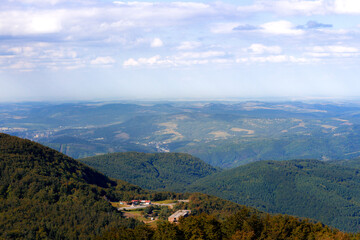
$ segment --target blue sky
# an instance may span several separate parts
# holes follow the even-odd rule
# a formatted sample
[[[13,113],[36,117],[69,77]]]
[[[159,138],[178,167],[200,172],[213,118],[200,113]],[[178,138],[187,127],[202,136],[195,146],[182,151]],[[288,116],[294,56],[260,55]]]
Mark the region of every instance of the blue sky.
[[[324,0],[194,1],[134,1],[66,0],[3,0],[0,10],[0,102],[27,101],[150,99],[211,99],[276,97],[297,98],[331,97],[342,98],[358,97],[360,90],[359,76],[360,36],[360,0]]]

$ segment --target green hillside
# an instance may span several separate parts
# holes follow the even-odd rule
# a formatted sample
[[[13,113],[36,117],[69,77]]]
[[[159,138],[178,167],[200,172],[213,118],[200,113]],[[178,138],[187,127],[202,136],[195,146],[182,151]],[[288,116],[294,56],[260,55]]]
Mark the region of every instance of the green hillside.
[[[177,149],[177,151],[185,152],[203,159],[208,163],[214,166],[219,166],[223,168],[232,168],[255,161],[266,160],[273,160],[306,159],[328,160],[331,159],[338,161],[356,156],[359,154],[358,148],[360,143],[360,138],[358,135],[359,129],[353,129],[353,133],[349,134],[342,134],[337,135],[333,133],[313,132],[310,134],[296,134],[273,138],[269,137],[261,138],[241,139],[224,139],[187,146]]]
[[[125,182],[112,180],[79,162],[53,150],[36,143],[0,133],[0,238],[9,239],[85,239],[92,238],[113,227],[133,227],[137,224],[134,220],[124,219],[108,202],[105,197],[130,198],[138,194],[146,194],[147,192]]]
[[[332,164],[348,167],[360,169],[360,158],[356,158],[354,159],[343,160],[337,161],[331,161],[330,163]]]
[[[110,177],[127,181],[147,189],[162,190],[182,191],[190,184],[201,178],[205,177],[219,171],[215,168],[199,159],[188,154],[176,153],[148,153],[128,152],[126,153],[115,153],[80,159],[81,161],[105,174]]]
[[[282,162],[274,161],[264,161],[253,163],[247,165],[217,173],[199,180],[189,187],[188,190],[201,192],[213,195],[242,204],[254,207],[262,211],[274,213],[282,213],[315,219],[332,226],[348,231],[352,231],[356,232],[360,231],[360,171],[356,169],[335,165],[315,160],[295,160]]]
[[[0,133],[0,239],[119,239],[123,240],[190,239],[316,239],[359,239],[359,236],[346,234],[322,225],[288,216],[270,216],[249,208],[219,198],[197,193],[188,195],[189,202],[183,202],[175,206],[174,211],[178,209],[191,209],[193,215],[183,220],[177,225],[166,222],[159,222],[156,228],[150,227],[135,220],[123,218],[121,213],[111,207],[107,199],[122,199],[145,198],[155,200],[184,197],[185,195],[162,192],[149,192],[119,180],[112,180],[98,172],[60,153],[36,143]]]
[[[98,239],[115,240],[115,239],[124,240],[207,240],[307,240],[314,239],[333,240],[356,240],[360,239],[360,235],[349,234],[338,231],[337,229],[331,228],[320,223],[315,223],[307,219],[300,219],[292,216],[280,215],[271,215],[258,212],[251,208],[241,206],[234,203],[204,194],[194,193],[189,198],[190,202],[174,207],[177,209],[191,209],[191,216],[180,219],[178,224],[173,224],[166,221],[162,221],[158,222],[156,228],[141,226],[134,229],[111,229]]]

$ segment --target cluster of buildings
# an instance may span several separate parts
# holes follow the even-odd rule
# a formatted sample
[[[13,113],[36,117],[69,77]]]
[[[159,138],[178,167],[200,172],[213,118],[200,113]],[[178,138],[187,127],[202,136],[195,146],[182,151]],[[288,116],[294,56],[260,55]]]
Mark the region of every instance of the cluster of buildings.
[[[152,205],[151,201],[149,200],[133,200],[129,201],[121,201],[118,203],[122,205],[126,205],[129,207],[122,207],[117,210],[130,210],[136,208],[145,208],[148,206]],[[170,216],[168,217],[168,221],[172,223],[177,223],[181,217],[186,217],[190,215],[191,214],[191,210],[178,210]]]
[[[126,202],[127,201],[122,201],[118,202],[122,205],[135,206],[145,206],[150,205],[152,204],[150,200],[133,200]]]

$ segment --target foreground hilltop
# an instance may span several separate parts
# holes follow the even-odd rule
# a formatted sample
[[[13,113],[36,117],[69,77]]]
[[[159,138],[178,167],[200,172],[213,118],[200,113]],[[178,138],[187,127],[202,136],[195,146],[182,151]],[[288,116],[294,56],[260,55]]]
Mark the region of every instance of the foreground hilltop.
[[[4,134],[0,134],[0,218],[0,238],[33,239],[41,238],[60,239],[68,239],[85,238],[97,235],[111,227],[130,227],[136,224],[133,220],[125,219],[109,204],[105,197],[117,196],[122,197],[144,192],[140,188],[121,181],[112,180],[100,173],[75,160],[42,145],[26,140]]]

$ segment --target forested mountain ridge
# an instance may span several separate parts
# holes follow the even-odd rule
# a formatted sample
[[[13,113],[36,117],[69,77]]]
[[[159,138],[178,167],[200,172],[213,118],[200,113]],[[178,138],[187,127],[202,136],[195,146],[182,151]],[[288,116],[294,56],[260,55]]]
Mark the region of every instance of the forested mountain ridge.
[[[120,179],[130,182],[146,189],[180,191],[184,191],[188,185],[199,179],[217,172],[220,171],[199,159],[188,154],[178,153],[149,153],[128,152],[124,153],[114,153],[81,159],[79,160],[109,176],[113,178]]]
[[[360,170],[335,164],[350,164],[357,160],[327,162],[315,160],[269,161],[262,161],[227,170],[208,172],[204,175],[199,166],[205,166],[202,163],[186,154],[167,154],[163,153],[149,154],[129,152],[103,155],[82,160],[95,168],[113,176],[122,178],[134,184],[152,187],[166,186],[163,189],[187,192],[200,192],[213,195],[245,205],[254,207],[262,211],[274,213],[279,213],[311,218],[341,229],[355,232],[359,231],[360,217]],[[191,168],[190,164],[197,164]],[[196,177],[192,176],[188,173],[193,173]]]
[[[288,216],[271,216],[229,201],[203,194],[188,194],[189,202],[184,202],[175,208],[182,209],[192,209],[193,216],[180,221],[179,226],[166,222],[158,222],[156,230],[132,219],[124,219],[118,211],[111,207],[107,199],[137,199],[141,198],[160,199],[166,197],[180,197],[179,194],[160,192],[150,192],[120,180],[113,180],[75,160],[53,150],[33,142],[4,134],[0,134],[0,239],[119,239],[123,240],[194,239],[285,239],[359,239],[359,236],[344,233],[322,225]]]
[[[106,198],[116,197],[117,198],[126,197],[147,192],[137,187],[119,180],[113,180],[79,162],[51,149],[30,141],[0,133],[0,238],[11,239],[89,239],[112,227],[134,227],[137,223],[131,219],[124,219],[108,202]]]
[[[273,213],[282,213],[315,219],[329,225],[347,231],[360,232],[360,170],[352,168],[340,166],[316,160],[293,160],[291,161],[261,161],[249,164],[232,169],[226,170],[198,180],[194,184],[189,186],[188,191],[195,191],[213,195],[245,205],[254,207],[262,211]]]
[[[329,163],[336,165],[344,166],[345,167],[349,167],[353,168],[360,169],[360,158],[353,158],[355,159],[351,159],[336,161],[330,161]]]

